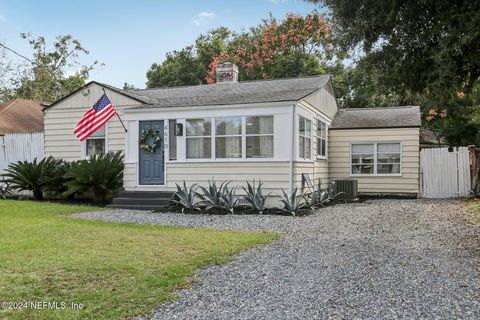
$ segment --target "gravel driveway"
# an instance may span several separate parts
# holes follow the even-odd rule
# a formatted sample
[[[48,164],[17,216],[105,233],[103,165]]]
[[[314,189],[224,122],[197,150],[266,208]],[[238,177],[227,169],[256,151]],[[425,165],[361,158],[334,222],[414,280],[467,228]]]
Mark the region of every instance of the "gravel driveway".
[[[283,232],[286,236],[270,245],[261,246],[238,255],[233,263],[201,269],[196,277],[200,284],[178,292],[178,300],[160,306],[148,319],[400,319],[424,318],[447,319],[457,318],[480,319],[479,227],[462,220],[465,214],[462,204],[456,201],[395,200],[374,200],[361,203],[338,205],[322,209],[315,215],[297,218],[273,216],[217,216],[143,213],[124,210],[77,214],[76,217],[145,223],[190,226],[206,226],[229,229],[274,230]]]

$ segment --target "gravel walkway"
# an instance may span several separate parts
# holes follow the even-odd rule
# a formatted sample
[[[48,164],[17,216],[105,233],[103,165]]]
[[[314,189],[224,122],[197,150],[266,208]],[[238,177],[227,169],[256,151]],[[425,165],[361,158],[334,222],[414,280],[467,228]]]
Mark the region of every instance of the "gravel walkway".
[[[196,277],[200,284],[178,292],[178,300],[160,306],[148,319],[400,319],[424,318],[433,319],[480,319],[480,292],[479,249],[480,227],[463,220],[467,216],[461,203],[456,201],[394,200],[375,200],[362,203],[339,205],[326,208],[311,216],[298,218],[271,216],[215,216],[147,213],[122,210],[77,214],[76,217],[117,221],[186,226],[204,226],[228,229],[271,230],[284,232],[286,236],[270,245],[261,246],[238,255],[234,262],[226,265],[210,267],[200,270]]]

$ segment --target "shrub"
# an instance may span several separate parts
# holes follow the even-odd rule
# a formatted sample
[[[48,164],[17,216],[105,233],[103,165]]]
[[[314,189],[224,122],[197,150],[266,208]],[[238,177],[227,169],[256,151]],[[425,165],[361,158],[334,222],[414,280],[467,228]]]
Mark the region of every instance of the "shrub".
[[[42,189],[44,192],[56,197],[64,195],[68,190],[66,183],[71,180],[71,179],[66,176],[66,174],[71,167],[75,165],[75,162],[68,162],[63,160],[59,160],[53,170],[49,176],[44,176],[40,178],[40,182],[42,186]],[[73,196],[73,194],[70,195]]]
[[[64,193],[65,197],[76,193],[83,194],[91,193],[95,201],[100,200],[105,201],[108,196],[112,196],[122,189],[123,185],[123,172],[124,168],[123,155],[119,152],[114,153],[109,153],[102,155],[95,155],[87,160],[82,160],[69,168],[64,177],[68,180],[65,184],[68,190]]]
[[[262,192],[262,184],[261,180],[256,188],[255,186],[255,182],[254,180],[252,186],[247,180],[247,188],[243,187],[242,187],[246,193],[245,197],[244,198],[253,208],[259,212],[259,214],[262,214],[265,208],[265,202],[269,195],[264,195]]]
[[[4,171],[8,172],[4,174],[5,180],[10,186],[13,189],[21,191],[32,191],[34,199],[39,200],[43,200],[43,187],[41,179],[42,177],[51,176],[60,160],[55,159],[52,157],[47,157],[38,162],[36,157],[32,162],[24,161],[19,161],[19,162],[10,164],[8,168]]]
[[[297,195],[298,191],[298,190],[297,186],[295,188],[290,195],[286,195],[288,194],[282,189],[282,194],[283,192],[282,199],[280,200],[284,205],[284,209],[294,216],[295,217],[297,212],[303,207],[308,206],[310,205],[305,201],[304,200],[304,196],[303,194]]]
[[[238,198],[235,193],[236,192],[236,188],[229,188],[228,183],[224,185],[223,192],[221,196],[221,198],[222,206],[226,209],[231,213],[233,214],[238,202]]]
[[[197,204],[195,200],[197,193],[196,191],[198,187],[195,183],[189,187],[186,186],[186,182],[183,180],[183,188],[176,183],[177,191],[171,201],[172,202],[177,204],[182,207],[182,213],[184,213],[186,209],[190,211],[195,209],[199,209]]]
[[[0,199],[7,199],[13,196],[9,183],[8,183],[4,179],[0,180]]]
[[[202,193],[197,193],[197,196],[202,200],[201,203],[206,204],[207,208],[217,207],[221,207],[222,205],[222,198],[223,190],[225,185],[228,185],[228,182],[223,182],[218,188],[215,181],[211,182],[209,180],[209,185],[208,189],[202,186],[198,187],[202,190]]]

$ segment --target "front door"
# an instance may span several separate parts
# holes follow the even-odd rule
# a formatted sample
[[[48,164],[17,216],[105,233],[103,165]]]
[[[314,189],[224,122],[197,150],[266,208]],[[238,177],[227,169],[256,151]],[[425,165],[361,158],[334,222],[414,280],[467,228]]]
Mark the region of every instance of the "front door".
[[[150,129],[153,129],[160,138],[161,142],[154,152],[148,151],[143,148],[139,147],[139,183],[142,185],[163,185],[164,183],[165,166],[164,139],[164,121],[142,121],[138,124],[140,129],[139,136],[142,137],[142,135]],[[153,138],[150,136],[146,139],[145,143],[153,147],[154,143]]]

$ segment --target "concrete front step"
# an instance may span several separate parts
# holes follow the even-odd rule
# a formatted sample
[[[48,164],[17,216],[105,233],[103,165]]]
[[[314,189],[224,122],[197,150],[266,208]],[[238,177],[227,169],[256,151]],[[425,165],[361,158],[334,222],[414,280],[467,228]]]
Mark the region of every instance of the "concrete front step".
[[[118,197],[121,198],[166,198],[170,199],[173,195],[174,194],[173,192],[163,191],[122,191],[119,195]]]
[[[118,198],[113,198],[112,207],[117,208],[133,209],[146,210],[152,210],[157,209],[160,207],[168,205],[170,200],[174,194],[173,192],[157,191],[124,191],[119,194]]]
[[[119,197],[113,199],[113,205],[121,205],[125,204],[130,205],[143,205],[162,206],[167,205],[169,202],[170,198],[127,198]]]
[[[141,210],[144,210],[153,211],[159,208],[158,206],[140,205],[111,205],[111,207],[121,209]]]

